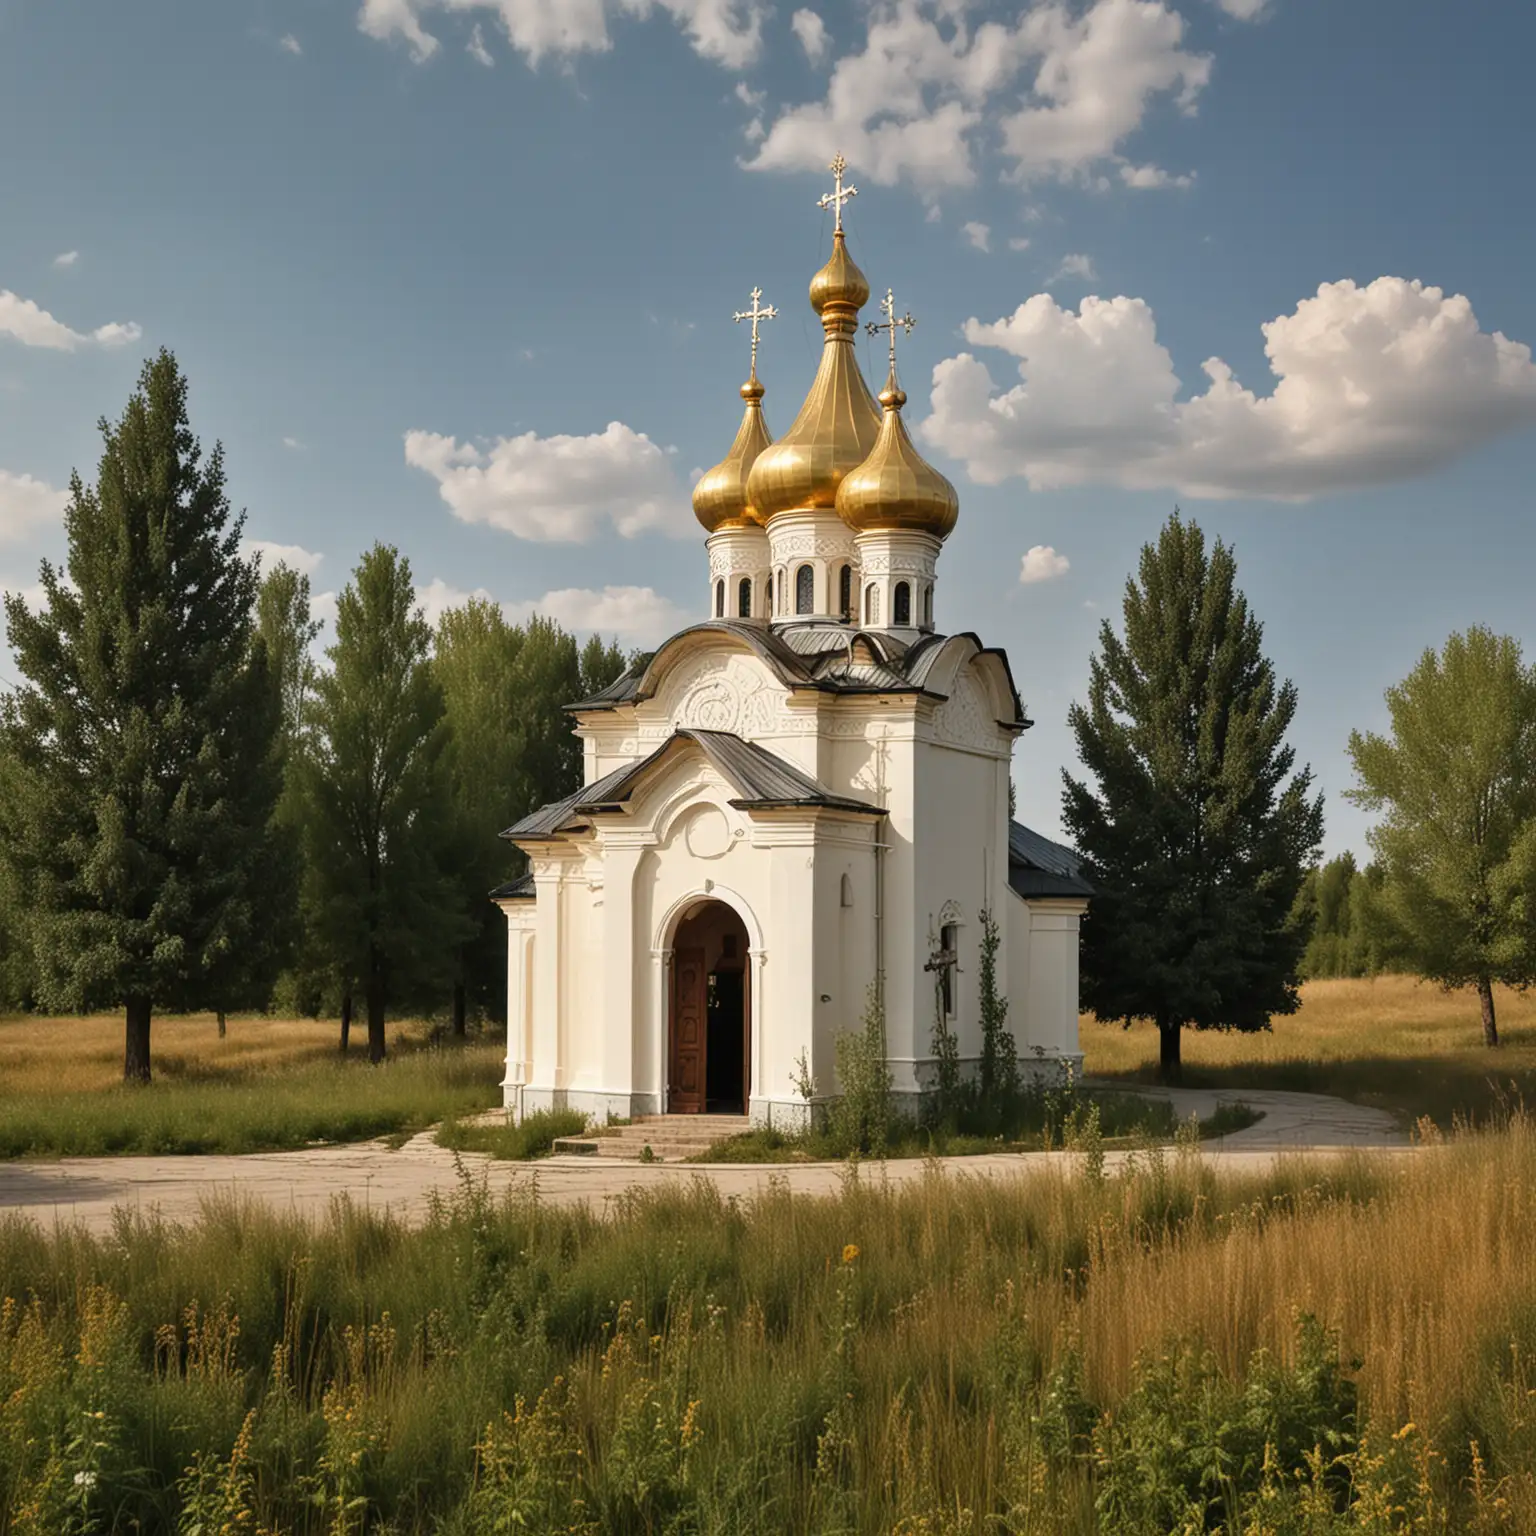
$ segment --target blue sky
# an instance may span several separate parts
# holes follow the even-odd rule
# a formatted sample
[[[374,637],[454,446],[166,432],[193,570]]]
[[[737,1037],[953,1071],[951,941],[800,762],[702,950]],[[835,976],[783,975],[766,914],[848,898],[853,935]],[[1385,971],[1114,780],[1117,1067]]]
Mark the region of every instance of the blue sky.
[[[1536,231],[1528,169],[1536,109],[1524,72],[1536,40],[1536,9],[1499,0],[1076,0],[1060,4],[755,0],[134,0],[0,0],[0,584],[25,590],[62,546],[58,515],[71,467],[94,473],[97,417],[118,414],[146,354],[168,344],[190,374],[198,432],[225,443],[232,490],[253,538],[302,551],[318,593],[332,593],[373,539],[399,543],[432,607],[470,590],[642,644],[706,610],[705,558],[687,503],[691,474],[720,458],[736,426],[748,338],[729,318],[758,283],[782,317],[765,329],[761,365],[770,427],[786,428],[813,373],[820,334],[804,292],[829,243],[823,163],[842,149],[861,192],[846,216],[855,257],[919,322],[901,356],[914,431],[961,490],[962,517],[941,561],[936,619],[1006,646],[1035,726],[1015,758],[1022,816],[1048,833],[1059,830],[1060,769],[1074,759],[1064,715],[1138,551],[1175,503],[1232,543],[1276,665],[1301,691],[1294,742],[1328,794],[1328,849],[1364,848],[1364,819],[1346,803],[1348,729],[1383,723],[1382,691],[1452,629],[1483,621],[1536,647],[1536,367]]]

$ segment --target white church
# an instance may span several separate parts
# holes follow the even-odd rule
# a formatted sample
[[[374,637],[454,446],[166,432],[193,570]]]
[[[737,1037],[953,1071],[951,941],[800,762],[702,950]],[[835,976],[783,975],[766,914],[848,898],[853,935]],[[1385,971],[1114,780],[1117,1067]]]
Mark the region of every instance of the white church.
[[[681,631],[602,693],[569,706],[584,752],[584,787],[504,832],[528,856],[529,874],[493,894],[509,925],[506,1105],[515,1117],[558,1106],[606,1116],[733,1114],[790,1129],[811,1113],[797,1086],[803,1059],[822,1098],[836,1094],[835,1038],[860,1026],[871,984],[882,992],[894,1089],[913,1108],[934,1080],[932,1037],[941,1012],[966,1063],[978,1059],[981,913],[991,911],[1001,933],[998,973],[1022,1064],[1049,1073],[1078,1062],[1078,927],[1091,893],[1071,852],[1009,819],[1012,748],[1029,726],[1005,653],[970,634],[937,631],[936,564],[959,515],[955,488],[917,453],[904,424],[895,364],[896,330],[913,322],[884,305],[892,368],[877,403],[860,372],[854,344],[870,285],[845,248],[841,158],[834,192],[821,201],[837,215],[830,258],[809,285],[825,338],[817,373],[791,427],[775,442],[767,427],[756,363],[759,321],[775,313],[752,300],[752,360],[741,426],[724,460],[697,483],[692,505],[708,536],[708,618]]]

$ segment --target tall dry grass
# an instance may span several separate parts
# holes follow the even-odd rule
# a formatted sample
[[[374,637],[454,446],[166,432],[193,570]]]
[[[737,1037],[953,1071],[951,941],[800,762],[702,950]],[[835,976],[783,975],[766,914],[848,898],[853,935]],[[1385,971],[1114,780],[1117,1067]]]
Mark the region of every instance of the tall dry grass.
[[[29,1018],[0,1023],[0,1157],[258,1151],[410,1133],[451,1117],[469,1115],[498,1103],[503,1046],[492,1036],[463,1045],[437,1043],[423,1024],[392,1028],[388,1064],[372,1069],[358,1046],[343,1061],[334,1023],[239,1016],[229,1019],[226,1038],[219,1038],[213,1015],[157,1019],[153,1027],[154,1082],[149,1087],[121,1083],[122,1023],[117,1017]]]
[[[0,1530],[161,1530],[265,1528],[298,1533],[558,1531],[993,1536],[995,1532],[1135,1536],[1215,1529],[1252,1536],[1536,1531],[1536,1174],[1536,1131],[1519,1119],[1501,1132],[1386,1162],[1359,1157],[1220,1179],[1193,1156],[1147,1150],[1127,1174],[1063,1171],[1018,1181],[933,1176],[895,1189],[852,1169],[838,1198],[724,1199],[707,1183],[628,1197],[601,1213],[541,1205],[535,1180],[499,1205],[469,1188],[416,1233],[341,1202],[317,1229],[264,1210],[218,1205],[191,1231],[127,1220],[109,1240],[0,1224],[0,1482]]]
[[[1186,1082],[1195,1085],[1270,1088],[1327,1093],[1398,1112],[1410,1121],[1427,1114],[1446,1130],[1459,1117],[1482,1123],[1503,1113],[1512,1099],[1536,1102],[1536,993],[1494,989],[1502,1044],[1494,1051],[1483,1045],[1477,1001],[1471,991],[1449,992],[1410,976],[1384,976],[1372,979],[1311,981],[1302,986],[1302,1008],[1294,1015],[1274,1019],[1272,1030],[1253,1034],[1186,1030],[1182,1044]],[[1155,1027],[1105,1024],[1086,1014],[1079,1023],[1087,1073],[1152,1081],[1157,1071],[1158,1046]]]

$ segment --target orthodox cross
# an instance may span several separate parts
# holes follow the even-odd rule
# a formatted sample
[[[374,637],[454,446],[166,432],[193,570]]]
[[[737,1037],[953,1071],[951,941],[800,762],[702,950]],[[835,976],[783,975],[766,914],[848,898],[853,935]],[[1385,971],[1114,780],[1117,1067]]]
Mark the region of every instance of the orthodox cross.
[[[842,154],[838,153],[829,166],[834,175],[834,191],[823,195],[819,200],[818,207],[825,211],[829,207],[833,209],[835,216],[835,232],[842,232],[843,226],[842,215],[843,205],[858,194],[858,188],[851,186],[844,186],[843,174],[847,167],[847,162]]]
[[[882,323],[866,322],[866,329],[869,335],[874,336],[885,330],[889,333],[889,359],[891,371],[894,375],[896,364],[896,332],[899,327],[909,335],[916,322],[914,317],[908,312],[899,317],[895,313],[893,291],[889,289],[880,306],[887,318]]]
[[[751,377],[756,378],[756,362],[759,339],[759,325],[761,321],[776,318],[778,313],[774,306],[759,307],[763,291],[758,287],[754,287],[751,296],[753,302],[751,310],[734,314],[734,321],[738,323],[744,320],[752,321],[751,340]]]

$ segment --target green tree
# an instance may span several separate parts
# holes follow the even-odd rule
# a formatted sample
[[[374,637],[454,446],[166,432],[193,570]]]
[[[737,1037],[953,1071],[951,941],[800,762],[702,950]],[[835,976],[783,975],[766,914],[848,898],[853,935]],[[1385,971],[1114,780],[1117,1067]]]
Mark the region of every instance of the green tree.
[[[148,363],[119,423],[101,422],[104,447],[94,488],[74,474],[66,513],[67,573],[42,564],[43,610],[35,615],[14,595],[6,603],[11,645],[25,682],[6,699],[2,723],[14,788],[0,812],[0,836],[17,885],[42,1002],[55,1009],[125,1008],[125,1079],[148,1081],[153,1009],[219,1006],[233,996],[258,992],[280,962],[270,919],[287,872],[273,820],[281,784],[279,703],[262,643],[252,634],[258,572],[238,554],[244,518],[230,512],[220,447],[205,459],[189,426],[186,380],[168,351]]]
[[[1176,512],[1141,556],[1138,578],[1128,580],[1123,605],[1124,639],[1105,621],[1091,666],[1087,705],[1074,704],[1068,717],[1089,780],[1065,775],[1064,816],[1097,893],[1082,927],[1082,1003],[1105,1020],[1151,1019],[1159,1028],[1161,1076],[1177,1080],[1183,1027],[1259,1030],[1297,1006],[1297,967],[1307,936],[1290,915],[1322,834],[1322,800],[1309,798],[1310,770],[1294,770],[1294,751],[1284,740],[1297,704],[1292,684],[1278,684],[1262,647],[1262,630],[1236,585],[1236,558],[1219,539],[1208,551],[1202,531]]]
[[[1449,638],[1440,654],[1429,648],[1403,683],[1387,691],[1391,736],[1353,731],[1348,745],[1358,782],[1348,797],[1383,818],[1368,835],[1386,875],[1381,902],[1404,956],[1421,974],[1450,988],[1473,987],[1480,1001],[1485,1042],[1493,1047],[1498,1041],[1492,986],[1496,981],[1523,987],[1536,978],[1536,670],[1525,666],[1518,642],[1475,626]]]
[[[380,1062],[386,1054],[385,1022],[389,1005],[446,982],[451,953],[466,931],[462,894],[451,867],[455,849],[443,695],[430,661],[431,632],[416,603],[409,564],[394,548],[376,544],[363,558],[338,600],[335,641],[327,653],[332,667],[315,678],[308,747],[303,756],[303,822],[308,884],[306,907],[319,947],[345,988],[360,982],[366,1002],[370,1061]]]
[[[313,689],[316,671],[311,648],[323,625],[313,618],[310,578],[280,561],[262,577],[257,604],[256,629],[267,650],[268,665],[280,692],[285,760],[301,737],[306,706]]]

